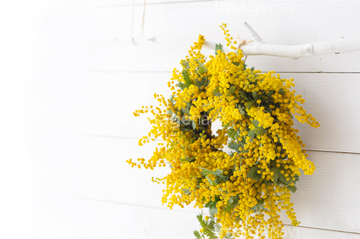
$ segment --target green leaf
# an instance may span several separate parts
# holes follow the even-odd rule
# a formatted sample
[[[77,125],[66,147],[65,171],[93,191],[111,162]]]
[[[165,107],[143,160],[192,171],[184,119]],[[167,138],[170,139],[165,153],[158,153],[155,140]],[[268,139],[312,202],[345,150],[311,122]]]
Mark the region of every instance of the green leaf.
[[[191,193],[192,192],[188,189],[182,189],[183,193],[187,195],[190,195]]]
[[[280,173],[279,175],[279,179],[284,185],[288,185],[292,183],[292,181],[291,180],[287,181],[285,176],[284,175]]]
[[[177,85],[181,90],[183,90],[187,87],[186,84],[185,84],[182,82],[178,82]]]
[[[203,176],[206,176],[210,174],[215,174],[214,171],[207,169],[203,168],[199,168],[203,170],[201,172]]]
[[[205,204],[205,207],[209,208],[216,207],[216,205],[217,201],[221,200],[219,198],[215,198],[215,201],[209,201],[209,202]]]
[[[217,213],[216,202],[215,205],[216,206],[209,208],[209,212],[211,217],[214,217]]]
[[[201,225],[203,229],[203,234],[204,234],[210,238],[208,239],[218,239],[214,231],[215,231],[215,222],[213,220],[209,221],[204,220],[202,214],[200,214],[196,216]]]
[[[295,193],[297,189],[297,187],[295,186],[287,186],[287,187],[291,192]]]
[[[244,107],[238,104],[237,107],[238,108],[240,113],[242,114],[240,115],[246,115],[245,109],[243,108]]]
[[[184,159],[180,159],[180,162],[191,162],[195,161],[195,156],[191,156],[193,157],[188,157]]]
[[[236,89],[236,86],[232,85],[234,86],[231,86],[229,90],[228,95],[234,94]]]
[[[222,95],[222,93],[220,93],[219,87],[216,87],[213,93],[215,96],[219,96],[218,97]]]
[[[264,199],[260,199],[262,200],[259,200],[257,204],[253,207],[250,209],[253,210],[255,212],[257,212],[261,209],[263,209]]]
[[[247,103],[246,104],[247,109],[252,109],[250,108],[254,105],[254,101],[251,101]]]
[[[204,215],[200,214],[196,216],[198,217],[197,218],[200,223],[200,224],[203,228],[207,226],[206,222],[203,220],[203,216]]]
[[[230,125],[230,123],[226,124],[226,125],[222,122],[221,121],[222,125],[223,128],[228,128]]]
[[[230,211],[235,208],[235,206],[229,203],[223,208],[224,213],[225,212],[228,213],[232,212]]]
[[[267,94],[268,97],[272,97],[272,95],[276,92],[274,90],[270,90]]]
[[[258,96],[257,91],[253,91],[255,92],[252,92],[252,97],[253,95],[254,100],[257,100]]]
[[[189,68],[189,61],[183,60],[179,63],[184,67],[182,68]]]
[[[242,90],[240,90],[239,93],[242,98],[249,101],[249,97],[248,99],[246,92]]]
[[[230,128],[227,133],[230,138],[234,140],[237,140],[238,134],[239,133],[232,128]]]
[[[258,167],[254,166],[249,170],[249,171],[247,175],[247,177],[252,179],[258,181],[261,179],[261,175],[256,172],[260,169]]]
[[[232,210],[238,205],[239,199],[239,195],[235,195],[237,196],[232,196],[229,200],[227,204],[224,209],[225,212],[231,212],[231,210]]]
[[[259,127],[258,124],[259,126],[259,121],[257,120],[252,120],[252,124],[257,128]]]
[[[224,238],[225,239],[234,239],[234,238],[231,233],[227,233]]]
[[[201,81],[197,79],[196,78],[195,85],[200,88],[203,86],[204,86],[206,87],[210,81],[206,78],[204,76]]]
[[[212,186],[214,186],[219,185],[214,181],[212,181],[207,175],[206,178],[210,184]]]
[[[263,135],[267,132],[266,131],[263,127],[259,127],[257,130],[256,134],[259,135]]]
[[[223,52],[223,47],[221,43],[217,44],[215,46],[215,53],[217,56],[218,52],[217,54],[218,50],[219,50]]]
[[[228,146],[229,148],[238,152],[239,152],[240,145],[238,143],[234,142],[230,142]]]
[[[223,173],[223,171],[219,169],[215,169],[217,170],[214,172],[216,176],[220,177],[224,176],[222,175]]]
[[[206,73],[207,72],[207,68],[203,66],[200,66],[198,69],[198,73],[201,74]]]
[[[200,233],[196,230],[193,232],[197,239],[201,239],[201,237]]]
[[[248,135],[251,139],[252,140],[253,140],[256,134],[257,130],[258,129],[253,129],[249,131]]]
[[[262,134],[266,133],[266,131],[263,127],[259,127],[259,121],[255,120],[252,120],[252,122],[256,129],[256,135],[264,135]]]
[[[188,107],[184,107],[186,108],[183,108],[180,110],[182,114],[189,114],[189,109],[191,108]]]
[[[231,204],[235,204],[236,203],[237,204],[239,200],[239,196],[237,195],[238,196],[234,196],[230,197],[229,202]]]
[[[275,184],[278,184],[278,181],[280,173],[278,169],[276,168],[272,168],[272,170],[274,174],[273,175],[273,179]]]
[[[184,81],[185,81],[186,86],[190,86],[192,84],[188,70],[184,69],[183,69],[182,73]]]
[[[258,168],[256,167],[252,167],[249,171],[247,175],[248,178],[252,178],[255,173],[257,172]]]
[[[204,168],[200,167],[198,168],[203,170],[201,172],[203,176],[208,176],[206,175],[212,174],[218,177],[223,179],[224,178],[223,171],[219,169],[217,169],[214,171]]]
[[[282,88],[280,88],[279,93],[283,95],[287,92]]]

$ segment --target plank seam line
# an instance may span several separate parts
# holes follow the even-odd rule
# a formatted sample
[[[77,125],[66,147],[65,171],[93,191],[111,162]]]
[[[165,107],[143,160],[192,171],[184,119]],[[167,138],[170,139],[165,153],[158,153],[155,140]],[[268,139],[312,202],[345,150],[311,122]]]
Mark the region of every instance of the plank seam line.
[[[140,138],[134,137],[125,137],[119,136],[103,135],[82,135],[80,136],[89,137],[94,137],[103,138],[118,139],[136,140],[138,140],[141,138],[139,137]]]
[[[142,137],[136,138],[138,137],[129,137],[106,135],[92,135],[84,134],[80,136],[88,137],[92,137],[103,138],[117,139],[122,140],[120,139],[133,140],[138,140]],[[307,149],[305,148],[306,151],[315,152],[335,153],[344,154],[348,154],[359,155],[360,153],[354,152],[337,151],[325,150]],[[162,141],[156,139],[153,141]]]
[[[360,153],[352,152],[335,151],[327,150],[321,150],[311,149],[307,149],[305,148],[306,151],[315,152],[321,152],[332,153],[347,154],[359,155]]]
[[[170,209],[166,207],[159,207],[155,206],[145,205],[130,203],[116,201],[110,200],[99,199],[84,197],[77,197],[77,199],[90,201],[97,202],[113,204],[129,206],[136,207],[148,208],[153,209],[168,211],[172,211],[196,214],[197,212],[190,211],[177,209]],[[312,229],[318,230],[322,230],[338,232],[354,234],[360,234],[359,232],[346,231],[333,229],[322,228],[306,226],[301,226],[301,225],[297,227]],[[283,224],[287,226],[293,226],[290,224]]]
[[[287,73],[299,74],[303,73],[308,74],[360,74],[360,72],[330,72],[322,71],[318,71],[310,72],[312,71],[307,72],[295,71],[277,71],[274,73],[280,73],[289,74]],[[263,71],[266,72],[268,71]]]
[[[107,70],[87,70],[83,72],[86,73],[119,73],[119,74],[123,73],[142,74],[157,74],[172,73],[172,71],[127,71]],[[330,72],[318,71],[310,72],[312,71],[307,72],[295,71],[277,71],[274,73],[287,74],[360,74],[360,72]],[[260,73],[266,73],[269,71],[263,71]]]
[[[194,0],[192,1],[179,1],[161,2],[151,2],[145,4],[147,5],[163,5],[180,4],[198,3],[214,2],[218,0]],[[93,7],[99,8],[103,8],[128,7],[132,7],[133,5],[131,4],[115,4],[111,5],[103,5],[95,6]],[[134,5],[137,6],[141,6],[144,4],[142,3],[135,3]]]
[[[96,202],[100,202],[105,203],[122,205],[135,207],[139,207],[155,209],[169,211],[183,212],[190,213],[197,213],[195,212],[194,212],[186,210],[174,209],[170,209],[166,207],[160,207],[156,206],[144,205],[132,203],[123,202],[110,200],[100,199],[84,197],[77,197],[77,199],[82,200],[92,201]]]
[[[339,232],[343,233],[356,234],[360,235],[360,233],[358,232],[350,231],[346,231],[334,229],[322,228],[317,227],[303,226],[299,225],[298,227],[311,229],[322,230],[326,231]],[[287,226],[293,226],[290,224],[283,224]]]

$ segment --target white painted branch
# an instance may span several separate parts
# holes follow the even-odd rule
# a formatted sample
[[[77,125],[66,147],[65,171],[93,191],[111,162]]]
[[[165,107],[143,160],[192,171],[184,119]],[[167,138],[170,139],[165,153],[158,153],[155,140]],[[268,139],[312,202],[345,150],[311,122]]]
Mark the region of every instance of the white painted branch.
[[[244,25],[250,33],[251,34],[253,38],[256,43],[262,43],[263,41],[256,31],[246,22],[243,23]]]
[[[360,51],[360,39],[345,40],[345,39],[330,41],[315,42],[306,44],[298,45],[280,45],[270,44],[263,41],[256,31],[252,29],[250,25],[245,22],[243,23],[252,36],[254,40],[254,44],[242,44],[240,47],[244,55],[265,55],[282,57],[286,57],[296,59],[303,57],[333,54],[339,54]],[[214,48],[215,44],[207,41],[205,44],[206,47]]]

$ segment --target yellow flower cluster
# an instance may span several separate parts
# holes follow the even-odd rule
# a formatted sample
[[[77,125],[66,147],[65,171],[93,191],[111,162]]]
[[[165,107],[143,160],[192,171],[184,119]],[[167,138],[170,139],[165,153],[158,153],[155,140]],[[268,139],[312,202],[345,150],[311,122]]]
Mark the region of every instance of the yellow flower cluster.
[[[314,127],[320,126],[316,119],[306,112],[301,105],[305,100],[299,95],[295,95],[293,79],[282,79],[274,72],[262,73],[258,70],[248,68],[242,59],[242,52],[235,47],[236,43],[229,34],[224,23],[222,28],[226,37],[227,45],[234,51],[227,53],[223,51],[221,45],[217,45],[217,52],[206,61],[200,50],[205,40],[202,35],[191,49],[186,59],[181,61],[182,71],[174,70],[173,76],[167,84],[172,92],[170,99],[166,99],[161,95],[154,94],[159,103],[159,107],[144,107],[134,112],[135,117],[145,113],[150,113],[154,116],[150,121],[152,128],[148,134],[139,140],[139,146],[157,138],[161,140],[150,159],[146,160],[142,158],[135,162],[128,160],[129,165],[153,169],[157,166],[169,166],[171,171],[166,177],[154,179],[155,182],[165,184],[162,202],[171,208],[175,205],[182,207],[193,202],[197,208],[209,208],[211,217],[205,217],[204,225],[221,224],[219,235],[222,238],[230,234],[235,237],[242,236],[246,238],[267,237],[274,239],[281,238],[283,225],[278,212],[285,209],[294,226],[298,225],[290,198],[291,192],[295,192],[296,188],[295,184],[298,180],[302,169],[305,174],[312,174],[315,168],[314,164],[308,160],[304,144],[297,134],[298,130],[293,128],[293,116],[303,123],[307,123]],[[211,123],[218,120],[222,123],[222,128],[213,133]],[[208,235],[210,228],[206,227],[199,231]]]

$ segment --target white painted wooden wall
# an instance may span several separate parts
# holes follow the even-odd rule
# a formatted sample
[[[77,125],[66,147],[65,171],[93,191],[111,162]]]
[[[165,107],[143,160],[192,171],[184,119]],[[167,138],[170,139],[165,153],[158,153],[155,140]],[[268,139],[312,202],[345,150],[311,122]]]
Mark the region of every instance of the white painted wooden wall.
[[[149,157],[152,151],[151,145],[142,148],[137,146],[137,139],[148,132],[147,119],[134,118],[131,113],[145,104],[153,104],[153,92],[167,93],[166,83],[173,69],[186,54],[191,44],[201,33],[209,40],[223,42],[223,36],[219,26],[223,22],[228,23],[231,34],[250,39],[249,35],[239,23],[245,20],[269,43],[286,44],[300,44],[315,41],[360,38],[360,1],[354,1],[190,1],[146,0],[145,35],[154,38],[156,42],[146,42],[140,46],[131,45],[132,0],[90,0],[58,1],[32,1],[21,9],[27,16],[17,22],[25,29],[16,35],[23,51],[19,53],[18,81],[9,82],[2,79],[1,100],[5,110],[3,130],[9,136],[2,140],[1,176],[0,233],[4,238],[115,239],[186,239],[193,238],[192,230],[200,229],[195,217],[199,211],[192,208],[176,208],[171,211],[161,205],[161,186],[151,182],[151,176],[166,175],[167,169],[152,171],[132,169],[125,162],[128,158]],[[360,238],[360,93],[360,53],[332,55],[295,60],[264,56],[249,56],[246,63],[263,71],[276,70],[284,78],[295,78],[296,88],[306,99],[305,107],[322,125],[317,130],[296,123],[309,152],[309,159],[315,162],[317,168],[313,176],[302,176],[293,199],[300,224],[299,228],[286,227],[286,238],[307,239],[337,238],[351,239]],[[137,0],[134,18],[134,35],[139,35],[141,29],[142,1]]]

